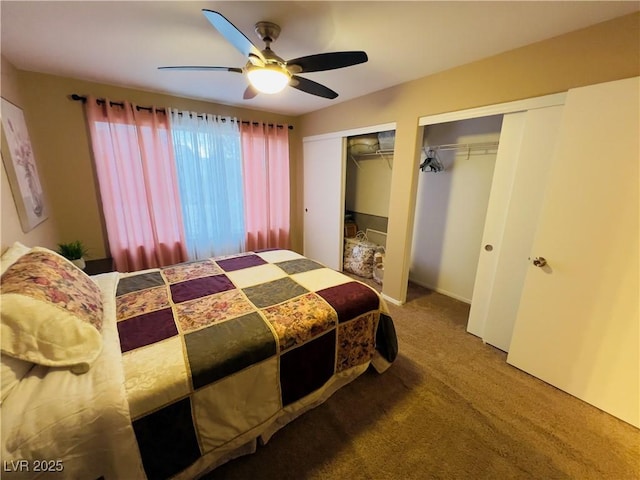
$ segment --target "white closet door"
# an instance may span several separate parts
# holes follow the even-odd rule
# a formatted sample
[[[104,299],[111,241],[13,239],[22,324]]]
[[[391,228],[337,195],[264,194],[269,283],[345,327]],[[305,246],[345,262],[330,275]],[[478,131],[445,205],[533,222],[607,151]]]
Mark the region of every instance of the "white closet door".
[[[546,187],[562,115],[563,106],[551,106],[505,116],[504,122],[506,129],[501,137],[501,143],[506,144],[506,151],[498,152],[514,165],[507,170],[512,174],[503,186],[496,178],[497,189],[508,190],[508,198],[498,204],[494,203],[492,213],[500,219],[500,231],[493,227],[485,234],[486,240],[482,245],[493,244],[495,248],[491,251],[482,250],[481,259],[491,263],[494,270],[488,297],[480,296],[479,303],[485,304],[484,328],[481,335],[484,341],[508,352],[525,277],[528,270],[528,257],[535,234]],[[480,277],[476,281],[481,289],[487,279]],[[510,120],[516,120],[515,126]],[[516,127],[517,131],[512,131],[512,127]]]
[[[342,270],[343,235],[344,225],[344,179],[345,173],[344,156],[344,140],[341,136],[311,140],[303,139],[304,191],[304,236],[303,241],[304,255],[336,270]]]
[[[500,141],[496,159],[484,227],[481,250],[476,273],[469,317],[466,331],[484,339],[485,329],[489,307],[494,299],[493,286],[497,270],[497,266],[500,253],[502,236],[506,223],[509,201],[518,164],[519,153],[525,124],[526,111],[504,115],[500,135]]]
[[[507,362],[603,410],[636,426],[640,426],[639,285],[639,123],[640,88],[639,79],[635,78],[570,90],[567,96],[555,154],[531,256],[546,258],[547,266],[529,264]]]

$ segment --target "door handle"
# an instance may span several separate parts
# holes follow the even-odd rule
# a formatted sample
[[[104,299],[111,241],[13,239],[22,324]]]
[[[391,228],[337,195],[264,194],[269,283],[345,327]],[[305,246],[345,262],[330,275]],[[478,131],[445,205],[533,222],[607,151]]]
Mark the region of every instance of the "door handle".
[[[547,262],[545,258],[543,257],[537,257],[533,259],[533,265],[537,267],[543,267],[547,265]]]

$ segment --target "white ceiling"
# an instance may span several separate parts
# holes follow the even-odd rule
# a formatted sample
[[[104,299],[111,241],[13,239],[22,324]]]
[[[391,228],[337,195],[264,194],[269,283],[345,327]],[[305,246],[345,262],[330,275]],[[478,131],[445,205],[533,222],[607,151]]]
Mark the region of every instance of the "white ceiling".
[[[640,8],[639,1],[470,1],[399,1],[339,2],[313,1],[285,2],[261,1],[206,2],[190,1],[2,1],[0,5],[1,29],[1,53],[19,69],[82,79],[292,115],[298,115],[411,80],[636,11]],[[261,49],[263,45],[254,32],[254,23],[263,20],[274,22],[283,27],[279,38],[271,47],[284,60],[312,54],[346,50],[365,50],[370,58],[367,63],[342,69],[303,75],[338,92],[340,97],[331,101],[288,88],[278,95],[261,95],[251,100],[241,100],[247,81],[241,75],[225,72],[192,72],[160,71],[155,67],[173,65],[210,65],[243,67],[247,60],[216,31],[201,13],[203,8],[219,11]]]

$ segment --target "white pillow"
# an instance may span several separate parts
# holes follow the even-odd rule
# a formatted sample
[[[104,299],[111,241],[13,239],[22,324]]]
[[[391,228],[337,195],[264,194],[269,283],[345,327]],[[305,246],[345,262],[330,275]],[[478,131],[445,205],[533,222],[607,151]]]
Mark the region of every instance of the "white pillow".
[[[0,275],[4,273],[9,267],[23,255],[30,251],[30,247],[28,247],[17,241],[4,252],[0,258]]]
[[[15,358],[2,354],[0,357],[0,403],[5,400],[9,393],[31,369],[35,363]],[[30,251],[30,248],[17,241],[4,252],[0,258],[0,275],[2,274],[21,257]]]
[[[34,363],[18,359],[2,354],[0,357],[0,376],[1,384],[0,388],[1,396],[1,401],[4,401],[10,392],[31,369],[34,365]]]

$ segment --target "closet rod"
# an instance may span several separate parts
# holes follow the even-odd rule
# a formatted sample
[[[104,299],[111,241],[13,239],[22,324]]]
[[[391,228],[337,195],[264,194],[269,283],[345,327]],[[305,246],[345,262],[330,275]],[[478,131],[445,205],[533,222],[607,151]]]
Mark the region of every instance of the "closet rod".
[[[425,147],[426,150],[437,150],[435,151],[466,149],[468,150],[473,149],[488,149],[497,148],[499,144],[498,140],[491,142],[464,143],[452,144],[445,144]]]
[[[80,95],[73,93],[75,94],[71,94],[69,98],[74,101],[81,101],[82,103],[86,103],[88,97]],[[152,111],[154,107],[146,107],[136,106],[136,108],[139,112],[141,110]],[[247,125],[252,124],[256,126],[261,125],[261,122],[240,121],[241,123]],[[111,101],[110,104],[112,106],[124,106],[124,102],[115,102]],[[283,125],[265,124],[270,127],[283,128],[285,127]],[[98,104],[104,104],[107,100],[100,98],[96,100]],[[162,108],[156,108],[156,111],[166,113],[166,109]],[[288,125],[288,130],[293,130],[293,125]],[[199,118],[202,118],[202,115],[198,115]],[[221,120],[225,121],[224,119]]]

